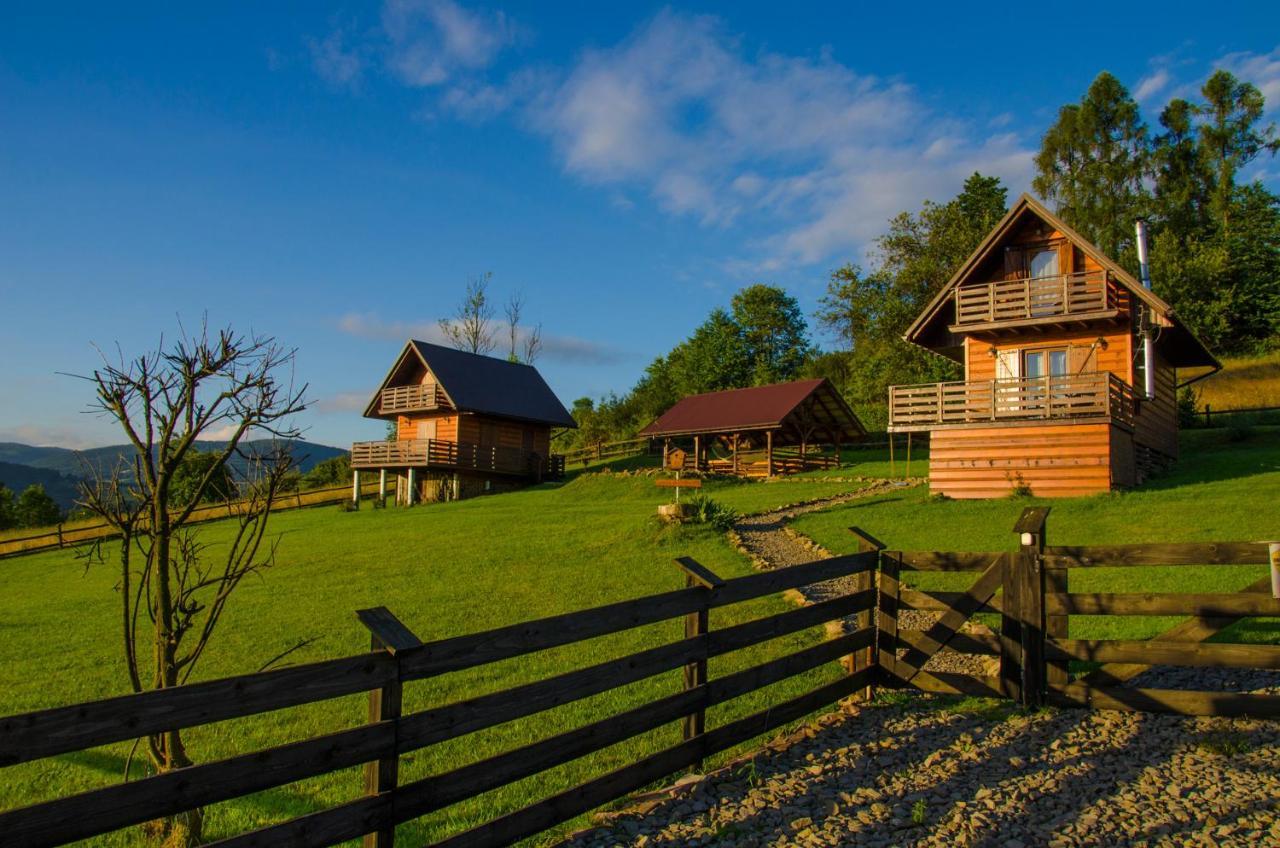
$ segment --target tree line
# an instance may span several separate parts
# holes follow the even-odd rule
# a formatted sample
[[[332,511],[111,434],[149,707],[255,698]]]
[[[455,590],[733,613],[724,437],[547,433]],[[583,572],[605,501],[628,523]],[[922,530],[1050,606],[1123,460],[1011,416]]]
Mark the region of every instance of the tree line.
[[[1150,224],[1153,288],[1218,355],[1250,355],[1280,346],[1280,198],[1258,181],[1242,182],[1239,175],[1253,161],[1280,151],[1275,125],[1264,124],[1265,100],[1255,86],[1219,69],[1202,85],[1198,97],[1173,99],[1159,114],[1159,131],[1148,126],[1135,99],[1111,73],[1101,72],[1078,103],[1063,105],[1042,139],[1032,188],[1076,230],[1137,276],[1134,222],[1141,217]],[[896,214],[874,242],[867,266],[851,261],[832,271],[812,319],[832,344],[825,351],[809,338],[809,325],[796,300],[781,288],[759,282],[736,293],[727,309],[714,309],[689,337],[652,362],[629,393],[576,400],[572,412],[580,428],[569,444],[588,444],[631,436],[685,395],[809,377],[829,377],[870,429],[885,426],[888,385],[960,379],[959,365],[902,341],[906,328],[1008,210],[1008,191],[998,178],[974,173],[955,197],[945,202],[925,201],[919,211]]]

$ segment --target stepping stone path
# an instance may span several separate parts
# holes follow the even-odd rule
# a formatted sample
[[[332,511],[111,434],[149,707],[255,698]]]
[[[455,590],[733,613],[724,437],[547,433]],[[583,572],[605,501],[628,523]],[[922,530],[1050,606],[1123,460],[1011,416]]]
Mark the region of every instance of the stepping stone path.
[[[692,846],[759,848],[766,846],[958,846],[962,848],[1016,848],[1090,846],[1280,846],[1280,722],[1079,710],[1021,711],[1009,702],[953,699],[899,691],[867,704],[849,698],[835,711],[706,776],[688,776],[669,788],[632,799],[626,811],[597,815],[600,826],[567,837],[561,848]],[[763,568],[783,567],[831,555],[785,526],[795,516],[889,488],[875,484],[858,491],[742,519],[731,536]],[[1173,669],[1157,666],[1133,681],[1142,686],[1279,692],[1277,673],[1229,669]],[[985,657],[934,657],[925,668],[991,674]],[[811,603],[852,589],[846,578],[803,589],[801,601]],[[926,629],[938,614],[917,611],[903,626]]]

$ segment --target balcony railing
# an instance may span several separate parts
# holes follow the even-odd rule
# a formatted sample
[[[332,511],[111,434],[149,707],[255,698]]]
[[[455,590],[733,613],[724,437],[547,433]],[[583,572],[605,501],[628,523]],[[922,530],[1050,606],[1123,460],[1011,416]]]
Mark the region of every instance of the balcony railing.
[[[452,469],[490,471],[498,473],[556,478],[564,474],[564,457],[556,454],[544,456],[517,448],[479,445],[430,439],[360,442],[352,445],[351,464],[354,468],[435,467]]]
[[[1108,371],[1074,375],[990,381],[956,382],[890,387],[889,429],[897,432],[930,430],[938,427],[1022,421],[1056,421],[1085,418],[1106,418],[1132,427],[1134,411],[1134,395],[1132,387]]]
[[[451,403],[437,384],[397,386],[385,389],[381,393],[378,410],[381,414],[423,411],[452,408]]]
[[[1100,270],[1064,275],[996,281],[983,284],[966,284],[955,289],[956,327],[971,327],[975,325],[1024,322],[1035,319],[1067,318],[1107,312],[1116,308],[1116,292],[1108,271]]]

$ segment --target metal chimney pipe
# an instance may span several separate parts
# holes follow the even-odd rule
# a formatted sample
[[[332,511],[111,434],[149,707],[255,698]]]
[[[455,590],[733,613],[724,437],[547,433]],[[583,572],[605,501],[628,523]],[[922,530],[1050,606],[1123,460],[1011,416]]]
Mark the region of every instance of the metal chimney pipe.
[[[1146,318],[1142,325],[1144,374],[1145,381],[1144,392],[1146,399],[1153,400],[1156,394],[1155,371],[1155,358],[1153,332],[1154,328],[1150,319]],[[1135,224],[1136,244],[1140,268],[1140,276],[1143,287],[1152,290],[1147,240],[1146,223],[1143,219],[1138,219]]]

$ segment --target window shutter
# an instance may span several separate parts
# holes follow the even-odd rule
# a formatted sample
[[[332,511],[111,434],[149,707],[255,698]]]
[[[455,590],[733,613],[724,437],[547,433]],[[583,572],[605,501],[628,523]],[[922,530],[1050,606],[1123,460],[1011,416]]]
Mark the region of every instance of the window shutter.
[[[1000,350],[997,355],[997,380],[1019,379],[1020,375],[1020,365],[1021,359],[1019,350]]]
[[[1096,350],[1093,345],[1070,345],[1068,352],[1068,370],[1071,375],[1093,372],[1097,370],[1096,361]]]

